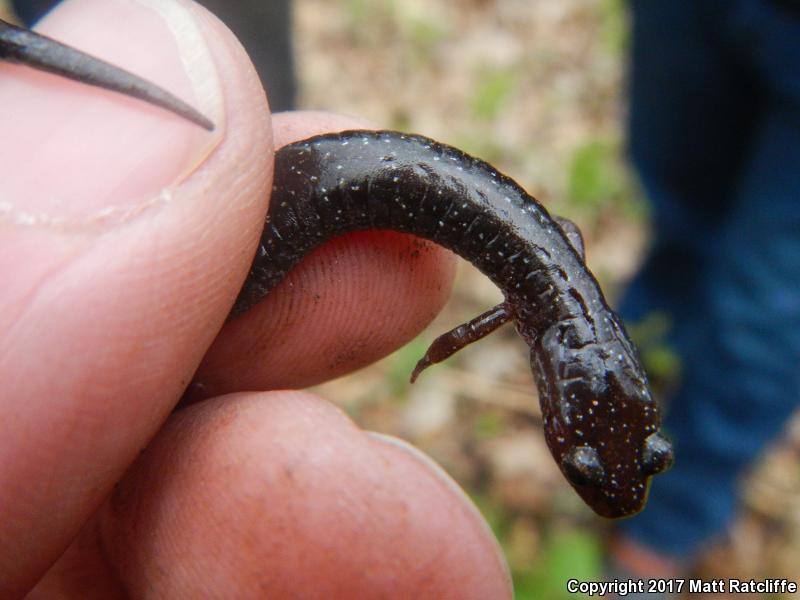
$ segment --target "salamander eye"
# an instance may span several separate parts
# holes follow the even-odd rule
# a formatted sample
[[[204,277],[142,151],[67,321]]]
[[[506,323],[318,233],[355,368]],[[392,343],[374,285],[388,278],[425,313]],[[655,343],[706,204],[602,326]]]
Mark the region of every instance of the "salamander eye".
[[[596,487],[600,487],[603,483],[605,478],[605,472],[596,450],[588,446],[578,446],[570,449],[563,457],[561,463],[562,469],[570,482],[576,485],[587,485]]]
[[[662,472],[670,468],[674,461],[673,452],[671,444],[668,440],[659,433],[655,433],[646,438],[642,457],[643,465],[643,472],[648,475],[654,475]]]

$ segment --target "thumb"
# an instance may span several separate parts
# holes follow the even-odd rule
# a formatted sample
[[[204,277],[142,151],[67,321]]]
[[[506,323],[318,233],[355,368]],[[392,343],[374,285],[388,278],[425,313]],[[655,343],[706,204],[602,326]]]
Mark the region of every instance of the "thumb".
[[[265,96],[244,52],[228,31],[208,13],[186,1],[72,0],[55,11],[43,22],[41,32],[137,73],[183,98],[215,121],[217,129],[211,134],[162,110],[125,97],[12,65],[0,66],[0,181],[3,187],[0,202],[0,408],[4,416],[4,435],[0,443],[0,540],[0,598],[22,594],[58,556],[169,413],[223,321],[246,274],[263,220],[271,176],[271,135]]]

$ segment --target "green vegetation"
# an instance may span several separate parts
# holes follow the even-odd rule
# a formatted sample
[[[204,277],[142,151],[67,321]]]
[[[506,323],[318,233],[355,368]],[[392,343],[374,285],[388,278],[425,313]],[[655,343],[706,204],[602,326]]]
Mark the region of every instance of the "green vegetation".
[[[641,220],[644,214],[644,205],[635,198],[632,180],[621,159],[620,143],[616,141],[602,140],[594,140],[576,149],[568,166],[567,196],[569,201],[568,209],[587,216],[594,220],[598,218],[601,211],[607,208],[614,208],[630,219]]]
[[[474,423],[474,432],[477,439],[484,439],[496,437],[502,434],[506,429],[506,420],[501,412],[490,410],[484,410],[476,419]]]
[[[416,338],[411,342],[392,354],[386,361],[387,367],[386,380],[390,397],[396,400],[404,400],[408,395],[409,378],[418,361],[424,356],[430,342],[424,335]],[[430,368],[436,369],[436,365]]]
[[[421,65],[429,63],[430,53],[436,44],[447,38],[449,30],[445,22],[417,9],[412,5],[392,0],[346,0],[344,13],[347,17],[350,30],[354,38],[365,44],[385,42],[387,36],[396,38],[407,58],[413,59]]]
[[[516,86],[518,78],[514,69],[496,70],[489,70],[482,67],[479,74],[474,77],[477,82],[476,88],[469,101],[470,110],[474,117],[485,120],[489,120],[497,116],[502,109],[507,103]]]
[[[639,349],[644,365],[655,391],[662,392],[674,386],[680,377],[681,373],[681,360],[669,343],[667,339],[672,327],[671,320],[664,314],[657,311],[646,316],[637,322],[627,323],[626,326],[633,341]]]
[[[619,56],[624,55],[629,45],[630,34],[628,24],[628,20],[627,3],[623,0],[602,0],[599,5],[599,13],[601,32],[601,40],[610,53]]]
[[[403,28],[405,30],[411,44],[420,58],[425,58],[435,45],[442,41],[448,36],[449,32],[448,28],[442,22],[421,14],[409,14]]]
[[[549,529],[545,526],[536,526],[537,530],[544,531],[544,537],[539,547],[531,554],[530,548],[516,551],[511,542],[515,521],[518,517],[501,504],[478,492],[472,491],[471,498],[489,524],[500,543],[510,566],[517,600],[557,600],[577,597],[567,592],[566,584],[569,579],[577,579],[582,581],[601,580],[603,575],[603,549],[599,537],[590,530],[580,530],[556,526]],[[525,557],[517,555],[521,551],[525,553]]]
[[[569,579],[584,581],[598,580],[602,578],[602,551],[600,543],[595,536],[589,533],[574,530],[551,532],[547,537],[539,555],[539,562],[531,569],[512,573],[515,586],[515,599],[520,600],[557,600],[577,597],[567,591],[566,584]]]

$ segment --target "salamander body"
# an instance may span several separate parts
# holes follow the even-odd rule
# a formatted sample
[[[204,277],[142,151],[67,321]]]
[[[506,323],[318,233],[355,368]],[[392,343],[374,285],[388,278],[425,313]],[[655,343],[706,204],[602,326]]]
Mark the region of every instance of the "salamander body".
[[[651,396],[644,372],[618,316],[607,306],[600,289],[581,256],[558,222],[516,183],[479,159],[424,137],[388,131],[351,131],[315,137],[286,146],[277,152],[271,206],[253,266],[234,308],[234,315],[244,311],[268,294],[307,253],[327,240],[347,232],[368,229],[387,229],[415,234],[450,249],[478,267],[502,290],[506,301],[460,332],[458,327],[433,346],[419,370],[487,334],[510,319],[530,347],[530,363],[538,388],[548,446],[568,481],[597,513],[612,518],[636,513],[645,504],[648,478],[670,466],[672,449],[659,432],[660,409]]]

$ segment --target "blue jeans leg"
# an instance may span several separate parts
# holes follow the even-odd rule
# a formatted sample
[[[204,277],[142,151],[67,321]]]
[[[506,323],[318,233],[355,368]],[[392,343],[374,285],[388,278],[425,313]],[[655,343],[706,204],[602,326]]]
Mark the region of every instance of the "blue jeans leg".
[[[751,117],[741,123],[731,119],[726,136],[696,142],[707,150],[720,171],[701,175],[705,183],[714,186],[718,177],[723,196],[712,194],[710,203],[698,193],[703,184],[674,184],[660,158],[673,167],[680,157],[664,158],[658,137],[647,140],[659,148],[636,156],[648,192],[655,191],[657,219],[665,209],[673,220],[656,225],[656,232],[682,249],[676,253],[665,252],[660,263],[649,261],[633,288],[633,305],[642,310],[653,307],[671,312],[676,323],[676,342],[684,362],[685,379],[671,403],[666,425],[676,444],[676,467],[654,481],[649,505],[642,514],[622,524],[625,534],[661,552],[684,558],[725,528],[735,511],[738,480],[755,457],[778,434],[800,398],[800,234],[800,60],[800,21],[789,19],[767,3],[745,1],[726,4],[694,2],[712,9],[705,13],[705,41],[720,45],[708,52],[721,71],[711,81],[718,86],[720,73],[737,74],[725,60],[743,61],[740,71],[753,86],[753,97],[732,90],[729,107],[706,113],[712,122],[748,103]],[[679,285],[660,296],[659,278],[665,275],[672,284],[679,279],[683,260],[697,260],[687,274],[688,285]],[[680,136],[690,142],[714,129],[708,125],[694,130],[684,128]],[[655,106],[639,106],[642,121],[663,119]],[[668,229],[683,218],[673,210],[676,205],[689,214],[698,209],[677,232]],[[680,238],[680,230],[690,231],[704,218],[712,219],[707,230],[695,229],[690,240]],[[633,152],[644,140],[636,138],[636,87],[634,83]],[[738,144],[739,159],[728,162],[732,149],[721,144],[723,140]],[[698,109],[704,106],[703,86],[693,89]],[[749,11],[751,19],[737,19],[739,11]],[[660,105],[661,110],[674,111],[679,104]],[[676,76],[671,85],[681,87],[685,81]],[[713,97],[720,93],[719,88],[707,91]],[[640,43],[657,43],[652,37]],[[655,248],[664,248],[663,237]],[[672,195],[680,199],[663,202]]]

